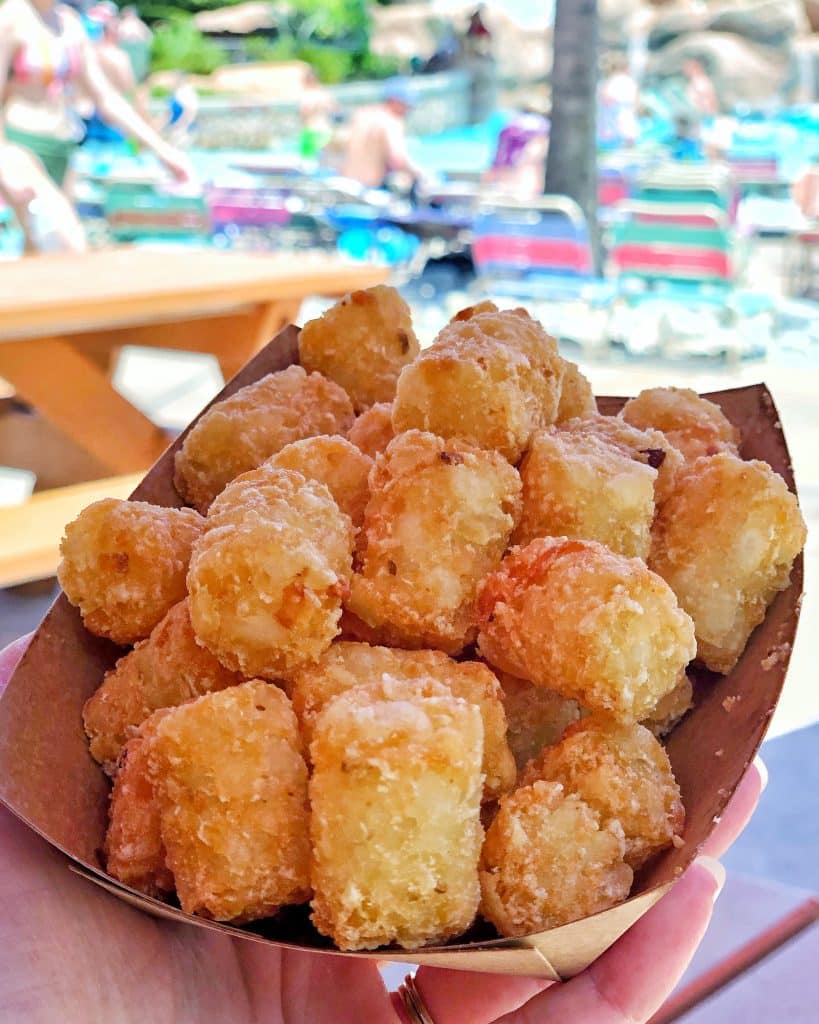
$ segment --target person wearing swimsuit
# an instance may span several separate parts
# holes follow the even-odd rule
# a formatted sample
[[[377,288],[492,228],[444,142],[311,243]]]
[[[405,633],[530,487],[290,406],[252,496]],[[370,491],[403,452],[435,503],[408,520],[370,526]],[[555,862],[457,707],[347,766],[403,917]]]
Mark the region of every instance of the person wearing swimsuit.
[[[62,187],[72,153],[80,138],[79,121],[73,108],[75,90],[85,90],[105,120],[152,151],[178,181],[188,181],[192,174],[187,158],[161,138],[107,79],[76,12],[54,0],[1,0],[0,5],[0,196],[12,207],[25,233],[27,250],[38,248],[31,216],[32,201],[48,207],[51,234],[59,236],[61,248],[81,251],[86,247],[84,231]]]

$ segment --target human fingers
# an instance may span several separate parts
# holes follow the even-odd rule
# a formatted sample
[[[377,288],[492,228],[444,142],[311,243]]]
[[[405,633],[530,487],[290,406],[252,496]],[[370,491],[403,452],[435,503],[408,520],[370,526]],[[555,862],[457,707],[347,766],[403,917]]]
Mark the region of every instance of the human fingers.
[[[421,967],[415,975],[415,984],[435,1024],[489,1024],[504,1014],[509,1014],[546,989],[552,982],[536,978],[477,973],[426,967]]]
[[[530,1001],[519,1010],[499,1019],[497,1024],[558,1024],[570,1020],[575,1024],[636,1024],[647,1021],[672,991],[700,942],[711,916],[713,903],[724,881],[724,869],[711,857],[699,857],[670,891],[617,942],[585,971],[564,984],[553,986]]]
[[[5,687],[28,646],[34,633],[29,633],[19,638],[0,651],[0,694]]]
[[[361,1021],[370,1024],[400,1024],[398,1018],[375,961],[289,949],[270,950],[256,942],[236,942],[236,949],[246,987],[259,1024],[295,1024],[308,1021],[312,1024],[337,1024],[341,1021]]]
[[[747,824],[755,809],[767,782],[767,769],[759,756],[749,767],[724,811],[718,824],[703,845],[701,853],[717,858],[722,856],[738,837]]]

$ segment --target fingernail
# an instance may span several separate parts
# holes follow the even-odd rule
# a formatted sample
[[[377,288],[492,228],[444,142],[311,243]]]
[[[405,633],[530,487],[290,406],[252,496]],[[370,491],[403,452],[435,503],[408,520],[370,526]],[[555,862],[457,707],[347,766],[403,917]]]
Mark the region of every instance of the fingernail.
[[[761,783],[761,791],[763,793],[768,783],[769,774],[767,767],[761,757],[758,754],[754,759],[754,764],[760,776]]]
[[[726,872],[724,866],[716,858],[706,855],[701,855],[696,858],[695,863],[703,868],[711,874],[714,879],[716,886],[713,896],[715,902],[725,884],[726,876]]]

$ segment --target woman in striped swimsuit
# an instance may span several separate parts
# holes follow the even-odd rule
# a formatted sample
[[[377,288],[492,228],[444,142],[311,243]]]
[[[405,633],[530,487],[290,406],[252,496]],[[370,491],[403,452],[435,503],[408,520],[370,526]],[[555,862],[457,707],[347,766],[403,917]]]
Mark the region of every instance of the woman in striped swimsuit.
[[[0,7],[0,195],[13,208],[26,233],[27,249],[36,248],[30,216],[32,200],[42,201],[48,208],[51,231],[59,235],[63,248],[82,250],[85,246],[84,232],[62,187],[73,150],[79,140],[78,120],[72,106],[75,90],[80,88],[90,95],[104,119],[152,150],[175,178],[184,182],[192,175],[186,157],[165,142],[108,81],[75,11],[52,0],[2,0]]]

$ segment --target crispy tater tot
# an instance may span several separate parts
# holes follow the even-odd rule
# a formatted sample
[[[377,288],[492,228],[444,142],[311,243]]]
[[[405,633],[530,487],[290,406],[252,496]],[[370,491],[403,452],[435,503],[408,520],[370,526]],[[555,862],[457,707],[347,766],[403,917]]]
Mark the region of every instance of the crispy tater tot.
[[[374,459],[380,453],[386,450],[389,443],[395,435],[392,424],[392,403],[378,403],[358,416],[352,426],[347,433],[347,438],[366,455]]]
[[[174,878],[166,860],[166,852],[161,833],[160,811],[149,771],[149,752],[158,724],[166,712],[160,709],[144,722],[137,733],[122,749],[119,766],[109,805],[109,823],[103,851],[107,870],[110,875],[124,884],[149,895],[159,897],[174,892]]]
[[[624,454],[657,470],[657,478],[655,484],[655,501],[659,505],[673,488],[676,474],[684,462],[683,456],[660,431],[652,429],[639,430],[618,417],[599,414],[579,419],[572,419],[560,424],[560,430],[572,434],[596,437],[616,447]]]
[[[558,742],[566,727],[579,719],[584,712],[577,702],[566,698],[556,692],[503,672],[497,672],[498,677],[503,693],[503,701],[508,727],[507,739],[518,769],[521,770],[547,746]]]
[[[498,453],[485,451],[414,430],[397,436],[376,463],[370,478],[371,494],[359,540],[359,568],[353,577],[347,608],[390,646],[438,648],[455,654],[474,638],[474,601],[478,582],[499,563],[520,513],[520,477]]]
[[[265,466],[234,481],[214,503],[208,517],[208,529],[194,549],[188,576],[190,618],[197,637],[227,668],[245,675],[276,679],[319,657],[338,633],[342,597],[347,593],[352,560],[353,530],[350,518],[340,511],[326,486],[294,471]]]
[[[353,411],[349,396],[337,384],[317,373],[307,374],[301,366],[291,365],[285,370],[267,375],[212,406],[193,427],[175,457],[174,483],[179,494],[202,513],[206,513],[213,500],[229,482],[240,474],[256,467],[287,444],[311,436],[323,434],[345,434],[353,422]]]
[[[527,767],[519,781],[524,787],[537,780],[561,783],[566,793],[575,794],[599,814],[602,822],[617,821],[624,834],[626,846],[624,859],[635,871],[682,833],[685,815],[680,793],[664,748],[649,730],[640,725],[626,725],[607,718],[589,717],[568,726],[558,744],[546,747]]]
[[[500,312],[484,311],[449,323],[439,334],[432,346],[422,351],[416,360],[402,371],[393,405],[393,427],[398,432],[415,428],[501,452],[510,462],[516,463],[528,445],[532,432],[556,421],[564,364],[557,351],[556,342],[524,310],[508,310]]]
[[[161,813],[161,832],[182,909],[218,920],[249,921],[274,914],[281,905],[305,902],[309,896],[309,809],[307,799],[307,774],[296,719],[286,695],[275,685],[253,680],[167,711],[157,726],[149,751],[150,772]]]
[[[693,658],[696,649],[693,623],[677,603],[671,588],[639,559],[625,559],[596,542],[558,538],[541,538],[508,554],[497,571],[485,578],[478,593],[479,649],[490,665],[579,701],[586,708],[611,714],[627,723],[640,720],[676,685],[681,669]]]
[[[669,387],[646,389],[626,403],[620,414],[626,422],[640,429],[653,428],[661,431],[687,460],[724,451],[738,454],[739,432],[726,417],[718,405],[700,396],[694,390]]]
[[[440,651],[424,650],[409,651],[351,642],[336,642],[315,663],[294,674],[288,688],[307,748],[312,741],[315,720],[327,703],[335,696],[387,676],[393,679],[421,683],[431,678],[445,686],[447,692],[476,705],[481,712],[484,730],[484,748],[483,769],[485,776],[484,799],[495,799],[513,786],[516,776],[516,767],[506,740],[507,723],[503,708],[502,693],[498,680],[487,666],[477,662],[455,662]]]
[[[667,736],[681,719],[693,705],[693,686],[687,675],[683,672],[677,686],[657,703],[648,716],[642,720],[641,724],[647,728],[659,739]]]
[[[655,512],[654,491],[657,471],[595,435],[576,434],[552,428],[534,434],[528,451],[519,467],[523,488],[523,511],[521,520],[512,537],[513,543],[522,545],[537,537],[564,536],[600,541],[618,554],[647,558],[651,542],[651,526]]]
[[[341,511],[348,515],[357,529],[361,524],[369,494],[368,476],[374,462],[347,439],[337,435],[308,438],[288,445],[266,462],[270,466],[298,471],[307,478],[319,481],[327,486]]]
[[[676,489],[662,507],[654,527],[649,566],[666,580],[695,624],[698,658],[712,671],[726,673],[735,666],[753,629],[764,619],[766,608],[778,591],[787,588],[793,562],[805,544],[806,528],[796,499],[780,476],[762,461],[745,462],[727,451],[689,463],[679,475]]]
[[[152,631],[148,639],[140,642],[106,674],[101,685],[84,706],[83,719],[91,753],[109,775],[115,774],[117,758],[124,744],[135,734],[137,727],[157,709],[175,706],[208,692],[222,689],[242,682],[242,676],[227,669],[205,648],[197,643],[190,621],[187,599],[174,606]]]
[[[408,949],[443,940],[463,932],[472,922],[479,902],[478,861],[483,833],[480,821],[482,742],[482,720],[477,706],[452,696],[418,697],[410,693],[415,683],[383,679],[369,693],[366,685],[334,698],[316,719],[311,754],[314,767],[310,783],[313,888],[312,921],[342,949],[372,948],[392,942]],[[439,685],[429,680],[426,686],[436,690]]]
[[[204,530],[204,519],[194,510],[159,507],[145,502],[104,499],[87,506],[66,528],[60,547],[62,560],[56,574],[68,600],[80,609],[84,625],[91,632],[120,644],[131,644],[146,637],[173,605],[185,597],[185,578],[193,544]]]
[[[564,359],[563,364],[564,370],[556,422],[561,423],[570,419],[587,417],[596,415],[598,411],[596,402],[590,383],[575,363]]]
[[[624,861],[625,843],[622,830],[616,822],[601,823],[596,812],[578,797],[567,793],[558,783],[536,781],[501,799],[499,810],[486,835],[480,863],[481,913],[504,936],[523,935],[559,926],[607,909],[628,896],[634,872]]]
[[[464,308],[455,313],[451,318],[450,323],[454,323],[460,321],[468,320],[479,314],[486,313],[498,313],[499,309],[495,303],[487,299]]]
[[[306,323],[299,334],[300,364],[309,371],[318,371],[344,388],[351,398],[357,413],[377,403],[391,401],[394,397],[397,379],[402,368],[413,360],[420,350],[418,340],[413,330],[409,307],[396,289],[389,286],[379,285],[368,289],[355,291],[345,296],[321,316]]]

